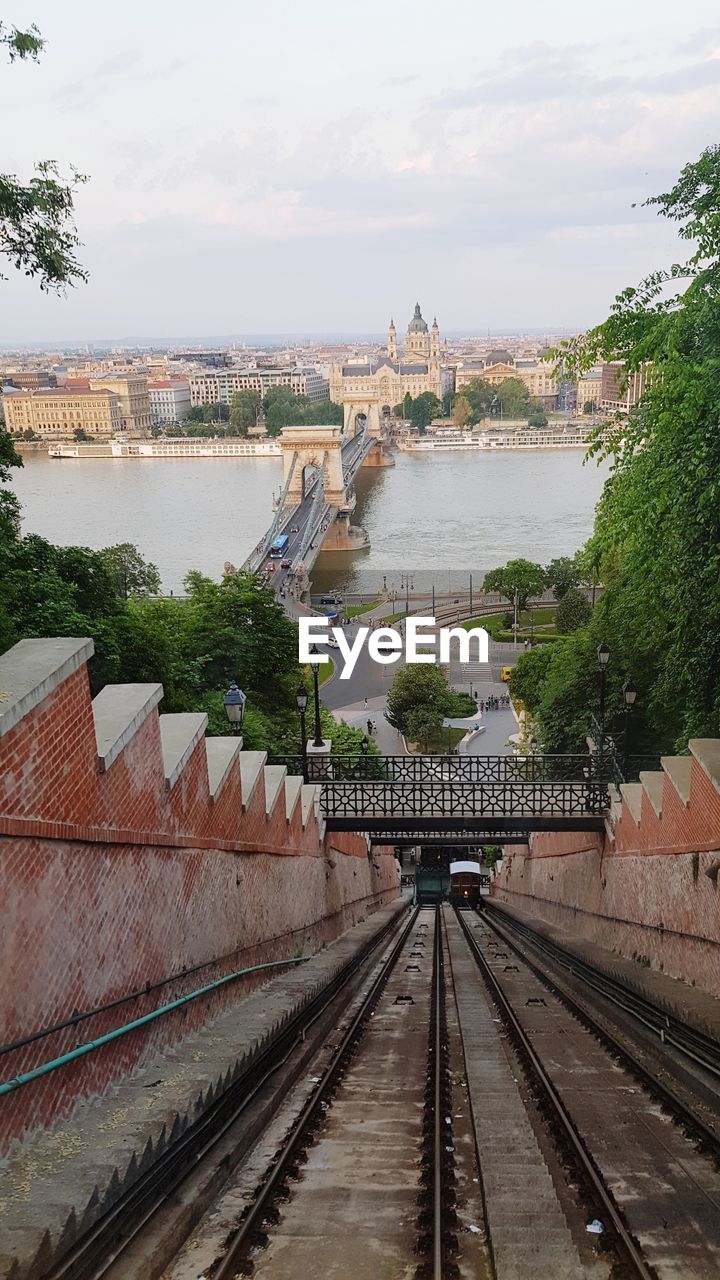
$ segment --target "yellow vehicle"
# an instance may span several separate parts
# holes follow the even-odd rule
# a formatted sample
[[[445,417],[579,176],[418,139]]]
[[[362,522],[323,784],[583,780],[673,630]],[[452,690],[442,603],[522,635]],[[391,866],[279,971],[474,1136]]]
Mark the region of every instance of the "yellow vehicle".
[[[501,677],[503,682],[507,682],[511,679],[512,667],[510,666],[504,666],[502,669],[502,673]]]

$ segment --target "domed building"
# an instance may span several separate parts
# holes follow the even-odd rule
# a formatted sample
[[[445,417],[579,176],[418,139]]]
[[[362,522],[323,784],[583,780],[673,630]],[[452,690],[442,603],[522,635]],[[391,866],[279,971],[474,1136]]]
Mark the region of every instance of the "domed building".
[[[382,411],[391,409],[402,401],[407,392],[414,398],[426,392],[434,393],[440,401],[454,386],[454,371],[441,365],[440,333],[436,318],[430,328],[422,315],[419,302],[416,302],[413,316],[408,325],[402,359],[398,354],[397,332],[392,318],[388,330],[387,356],[369,361],[333,366],[330,381],[330,399],[347,406],[365,400],[379,404]]]

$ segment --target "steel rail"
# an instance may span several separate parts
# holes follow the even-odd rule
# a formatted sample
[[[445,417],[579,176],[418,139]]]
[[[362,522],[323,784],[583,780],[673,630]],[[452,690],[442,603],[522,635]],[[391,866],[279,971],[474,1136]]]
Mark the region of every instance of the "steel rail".
[[[314,1090],[292,1127],[270,1172],[245,1216],[229,1239],[226,1252],[213,1272],[213,1280],[232,1280],[241,1268],[245,1254],[253,1236],[262,1228],[263,1221],[306,1139],[308,1129],[317,1118],[328,1093],[332,1091],[365,1023],[369,1018],[404,948],[419,913],[416,908],[377,975]]]
[[[442,1020],[443,988],[442,939],[440,909],[439,904],[436,908],[433,965],[433,988],[434,1004],[432,1032],[434,1039],[433,1068],[434,1072],[433,1181],[433,1280],[442,1280],[443,1272],[442,1162],[441,1103],[442,1049]]]
[[[680,1116],[684,1125],[699,1136],[707,1147],[720,1159],[720,1134],[699,1117],[669,1086],[659,1079],[633,1054],[626,1041],[618,1039],[612,1032],[598,1022],[589,1010],[572,996],[557,986],[550,974],[538,965],[519,948],[513,939],[511,927],[502,928],[483,910],[483,915],[490,928],[508,945],[523,962],[566,1007],[602,1041],[608,1045],[612,1051],[666,1107]],[[573,964],[566,964],[569,971],[593,990],[627,1012],[633,1014],[632,1009],[605,992],[602,982],[590,982]],[[653,1031],[657,1029],[638,1015],[632,1015]],[[646,1005],[655,1011],[662,1020],[666,1017],[647,1000]],[[693,1053],[683,1049],[694,1062],[702,1061]],[[594,975],[605,977],[588,964],[587,969]],[[609,989],[620,984],[608,978]],[[674,1047],[680,1047],[666,1037],[664,1043],[672,1043]],[[530,941],[534,946],[534,938],[530,936]]]
[[[347,962],[321,990],[291,1016],[277,1037],[250,1061],[245,1071],[219,1095],[201,1117],[164,1150],[161,1156],[70,1247],[43,1275],[43,1280],[101,1280],[187,1177],[216,1146],[233,1126],[269,1078],[279,1070],[306,1035],[307,1031],[323,1014],[338,994],[397,926],[399,916],[394,916],[358,953]]]
[[[491,995],[517,1042],[562,1129],[613,1227],[629,1262],[640,1280],[655,1280],[655,1273],[647,1264],[622,1218],[613,1198],[584,1143],[560,1095],[551,1080],[506,995],[463,918],[461,912],[455,912],[474,958]]]
[[[577,956],[566,948],[498,909],[494,904],[486,903],[488,923],[497,924],[492,918],[497,912],[504,927],[526,939],[534,946],[595,990],[656,1034],[662,1044],[669,1044],[709,1072],[720,1079],[720,1043],[711,1036],[689,1025],[676,1016],[661,1009],[645,996],[633,990],[624,983]]]

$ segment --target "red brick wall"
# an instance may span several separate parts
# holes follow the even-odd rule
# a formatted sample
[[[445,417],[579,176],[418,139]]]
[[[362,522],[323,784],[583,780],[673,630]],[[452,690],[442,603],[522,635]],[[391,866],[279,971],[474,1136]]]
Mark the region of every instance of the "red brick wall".
[[[664,775],[659,816],[645,787],[641,792],[638,822],[625,799],[604,835],[573,833],[535,834],[528,845],[507,852],[492,891],[498,899],[628,957],[640,961],[717,995],[720,987],[720,797],[717,781],[693,756],[690,763],[690,788],[685,801],[668,774]]]
[[[310,953],[399,892],[395,859],[386,849],[369,852],[363,835],[321,836],[313,807],[303,823],[299,801],[288,821],[284,786],[268,816],[263,770],[250,796],[243,796],[237,757],[215,799],[210,798],[204,739],[197,744],[171,790],[166,786],[157,707],[153,707],[105,773],[100,773],[87,670],[82,664],[13,727],[0,732],[0,880],[4,920],[13,922],[0,938],[3,991],[0,1000],[0,1045],[5,1045],[199,964],[205,968],[0,1057],[0,1079],[8,1080],[230,972],[269,960]],[[241,980],[28,1085],[0,1100],[0,1151],[33,1129],[67,1117],[79,1099],[103,1091],[161,1047],[174,1044],[263,978]]]
[[[180,971],[221,957],[219,962],[0,1058],[0,1079],[9,1079],[235,970],[269,960],[309,954],[397,894],[394,858],[354,858],[329,848],[327,857],[223,853],[218,851],[0,838],[0,873],[8,916],[17,924],[0,939],[0,964],[4,976],[0,1040],[5,1044],[141,988]],[[269,975],[232,984],[92,1054],[0,1100],[0,1150],[30,1130],[69,1115],[78,1099],[103,1091],[159,1048],[174,1043]]]

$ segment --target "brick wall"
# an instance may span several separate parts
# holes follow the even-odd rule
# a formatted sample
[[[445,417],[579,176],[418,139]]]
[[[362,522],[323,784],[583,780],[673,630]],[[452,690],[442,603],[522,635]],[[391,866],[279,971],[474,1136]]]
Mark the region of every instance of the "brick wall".
[[[507,852],[492,889],[495,896],[555,925],[717,995],[720,985],[720,742],[702,740],[690,742],[690,756],[663,760],[663,770],[643,775],[641,783],[623,786],[604,837],[581,833],[535,834],[527,845]]]
[[[121,711],[109,727],[118,736],[114,756],[100,754],[86,667],[88,642],[26,641],[0,659],[0,880],[6,926],[0,938],[3,991],[0,1001],[0,1043],[6,1045],[138,990],[138,997],[0,1056],[0,1079],[7,1080],[237,969],[314,950],[398,894],[397,866],[389,850],[370,850],[363,835],[326,836],[316,810],[315,791],[266,767],[259,753],[238,753],[228,740],[226,774],[212,785],[205,738],[188,732],[188,748],[174,776],[163,748],[157,689],[144,698],[135,685],[117,699]],[[262,979],[241,979],[0,1100],[0,1151],[38,1126],[47,1126],[70,1114],[78,1099],[102,1092],[161,1046],[175,1043]],[[171,977],[172,981],[146,994],[142,988]],[[182,738],[185,720],[167,717]]]

